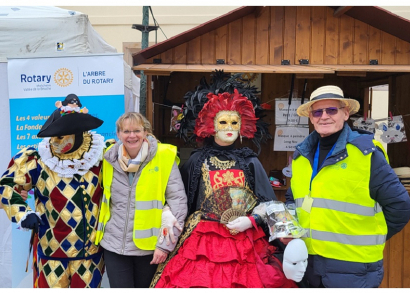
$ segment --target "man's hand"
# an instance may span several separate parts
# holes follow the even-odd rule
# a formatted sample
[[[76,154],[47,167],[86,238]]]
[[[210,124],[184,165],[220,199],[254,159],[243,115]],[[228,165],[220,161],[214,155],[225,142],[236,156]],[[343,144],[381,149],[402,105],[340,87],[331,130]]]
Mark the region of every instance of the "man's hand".
[[[159,249],[155,249],[152,261],[151,260],[150,264],[158,264],[163,263],[166,259],[168,255],[168,253],[164,252],[163,251]]]
[[[21,227],[28,229],[32,229],[35,233],[38,233],[38,230],[39,224],[44,225],[44,222],[34,213],[32,213],[27,215],[25,220],[21,222]]]
[[[266,220],[267,216],[266,208],[266,204],[265,203],[261,203],[253,209],[252,214],[257,214],[264,220]]]
[[[170,237],[172,242],[173,243],[177,242],[176,241],[173,229],[174,226],[182,232],[182,228],[175,217],[170,210],[169,206],[165,206],[162,213],[162,218],[161,227],[158,239],[158,243],[160,244],[164,241],[164,237],[166,240],[166,244],[170,246]]]
[[[243,217],[238,217],[238,218],[230,222],[226,225],[230,230],[235,230],[239,232],[242,232],[248,229],[253,227],[251,220],[246,216],[241,216]]]
[[[279,239],[283,244],[288,245],[290,241],[291,241],[295,238],[279,238]]]

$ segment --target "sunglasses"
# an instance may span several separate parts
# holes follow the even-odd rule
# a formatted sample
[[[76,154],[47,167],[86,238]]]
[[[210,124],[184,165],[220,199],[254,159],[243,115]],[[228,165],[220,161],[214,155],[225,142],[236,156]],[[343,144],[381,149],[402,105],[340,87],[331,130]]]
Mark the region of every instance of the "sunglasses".
[[[332,116],[336,114],[337,114],[339,109],[343,109],[345,107],[339,107],[341,108],[335,107],[327,107],[329,108],[325,108],[313,110],[311,112],[313,117],[317,118],[321,117],[325,110],[328,115]]]

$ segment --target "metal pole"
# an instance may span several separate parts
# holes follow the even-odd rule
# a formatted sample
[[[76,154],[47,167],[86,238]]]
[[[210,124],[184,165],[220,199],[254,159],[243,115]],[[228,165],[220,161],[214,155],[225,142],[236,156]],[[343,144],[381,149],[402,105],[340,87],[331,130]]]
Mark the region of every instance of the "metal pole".
[[[140,78],[140,113],[146,116],[146,77],[143,71],[141,71]],[[148,47],[149,39],[149,34],[148,30],[143,30],[142,33],[141,48],[142,50]],[[147,6],[143,6],[143,14],[142,25],[144,26],[148,26],[149,24],[149,7]]]

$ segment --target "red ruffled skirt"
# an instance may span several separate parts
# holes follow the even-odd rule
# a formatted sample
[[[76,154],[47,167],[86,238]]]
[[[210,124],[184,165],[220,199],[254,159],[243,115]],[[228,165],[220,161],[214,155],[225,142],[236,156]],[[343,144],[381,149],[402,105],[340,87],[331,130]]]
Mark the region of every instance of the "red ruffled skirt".
[[[265,234],[261,228],[257,230],[252,228],[236,235],[231,235],[225,225],[216,222],[206,221],[200,221],[174,257],[169,261],[156,285],[156,288],[196,288],[200,287],[215,288],[297,288],[296,284],[286,278],[283,272],[281,262],[271,254],[276,249],[269,245],[265,238]]]

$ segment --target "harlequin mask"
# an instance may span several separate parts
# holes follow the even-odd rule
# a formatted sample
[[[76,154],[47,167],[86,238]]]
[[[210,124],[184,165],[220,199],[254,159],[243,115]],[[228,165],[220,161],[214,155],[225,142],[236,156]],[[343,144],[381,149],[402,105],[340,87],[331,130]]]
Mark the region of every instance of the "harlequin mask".
[[[72,135],[61,136],[55,137],[51,137],[50,142],[51,147],[54,153],[59,154],[64,154],[68,152],[73,148],[75,141],[75,136],[74,134]]]
[[[239,132],[241,128],[241,118],[238,112],[234,111],[221,111],[216,114],[214,119],[215,137],[221,141],[228,144],[232,144],[238,138]]]

